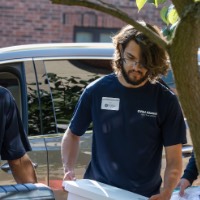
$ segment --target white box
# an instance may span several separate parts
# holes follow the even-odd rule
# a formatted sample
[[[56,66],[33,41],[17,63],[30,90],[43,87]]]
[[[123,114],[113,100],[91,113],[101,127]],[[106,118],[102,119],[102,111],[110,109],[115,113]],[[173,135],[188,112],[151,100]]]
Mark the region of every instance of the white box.
[[[63,185],[66,191],[68,191],[68,200],[148,200],[149,198],[128,191],[115,187],[105,184],[93,180],[83,179],[79,179],[81,180],[71,181],[65,181],[64,180]]]

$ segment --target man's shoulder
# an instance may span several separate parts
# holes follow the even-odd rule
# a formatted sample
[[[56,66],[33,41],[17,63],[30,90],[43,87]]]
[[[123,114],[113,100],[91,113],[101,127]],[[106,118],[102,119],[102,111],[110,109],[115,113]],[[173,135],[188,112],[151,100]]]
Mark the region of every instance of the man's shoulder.
[[[114,82],[114,78],[115,80],[116,78],[115,74],[111,73],[113,74],[108,74],[104,76],[97,79],[91,83],[87,86],[87,89],[92,88],[97,88],[103,86],[109,85],[109,84]]]
[[[4,95],[8,93],[9,91],[5,88],[1,86],[0,87],[0,95]]]
[[[0,86],[0,104],[2,105],[3,103],[4,107],[6,105],[10,105],[10,103],[11,103],[13,98],[9,90],[5,88]]]
[[[157,82],[152,84],[151,85],[151,90],[154,95],[152,96],[156,97],[158,104],[161,105],[161,106],[163,110],[163,105],[165,105],[165,106],[170,104],[177,103],[178,101],[178,99],[176,95],[172,90],[161,83]]]
[[[169,88],[171,87],[167,87],[169,86],[162,84],[164,83],[156,82],[157,83],[151,85],[155,85],[155,88],[159,90],[159,92],[164,94],[167,95],[172,96],[176,96],[174,92]]]
[[[11,96],[11,94],[8,89],[4,88],[5,87],[0,86],[0,94],[1,100],[5,98],[7,98]]]

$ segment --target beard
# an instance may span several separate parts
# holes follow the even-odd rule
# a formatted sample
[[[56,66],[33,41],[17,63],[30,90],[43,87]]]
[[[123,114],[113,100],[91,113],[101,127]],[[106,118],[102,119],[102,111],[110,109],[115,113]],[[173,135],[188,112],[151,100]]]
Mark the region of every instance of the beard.
[[[142,76],[142,72],[138,71],[132,70],[128,72],[125,71],[124,66],[121,67],[121,72],[126,82],[129,84],[136,86],[140,85],[142,83],[147,80],[148,76],[148,70],[144,76]],[[137,80],[134,80],[129,77],[129,73],[133,73],[131,72],[139,73],[141,76],[141,78]]]

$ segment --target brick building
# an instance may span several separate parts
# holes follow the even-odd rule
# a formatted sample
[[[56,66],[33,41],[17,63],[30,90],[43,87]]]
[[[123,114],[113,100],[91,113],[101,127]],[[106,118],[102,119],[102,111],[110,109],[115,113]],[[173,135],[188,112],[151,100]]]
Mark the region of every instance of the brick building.
[[[103,13],[82,7],[61,5],[52,4],[50,0],[14,0],[10,1],[6,0],[0,0],[0,47],[4,47],[16,45],[35,43],[44,43],[67,42],[105,42],[110,41],[110,36],[118,30],[124,25],[124,22]],[[141,19],[151,23],[153,23],[161,27],[163,24],[160,18],[159,9],[157,9],[151,4],[147,5],[138,13],[135,3],[135,0],[107,0],[106,2],[112,3],[122,9],[135,19]]]

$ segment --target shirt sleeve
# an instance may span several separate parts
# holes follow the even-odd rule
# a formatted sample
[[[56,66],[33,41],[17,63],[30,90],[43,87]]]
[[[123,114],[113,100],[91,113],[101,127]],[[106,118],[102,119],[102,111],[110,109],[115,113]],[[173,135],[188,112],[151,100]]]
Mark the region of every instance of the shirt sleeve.
[[[166,108],[165,109],[167,110],[165,118],[161,126],[164,146],[169,146],[179,144],[183,144],[187,142],[186,135],[186,126],[181,108],[177,98],[175,95],[171,95],[167,102],[169,102]]]
[[[2,141],[1,150],[1,158],[4,160],[12,160],[17,159],[23,156],[26,152],[31,150],[31,146],[30,145],[26,134],[23,127],[19,112],[16,104],[14,99],[8,90],[6,94],[5,92],[4,100],[2,102],[1,106],[3,106],[3,123],[4,127],[1,127],[1,131],[3,131],[3,133],[1,136]]]
[[[91,106],[92,102],[91,100],[91,96],[89,93],[88,89],[86,88],[83,92],[79,99],[78,103],[77,104],[70,123],[69,127],[73,133],[79,136],[83,135],[89,126],[92,120],[91,111]]]
[[[198,171],[195,160],[194,153],[193,151],[191,157],[192,158],[190,158],[185,170],[184,169],[184,173],[182,177],[183,178],[187,179],[191,184],[192,186],[193,181],[197,179],[198,175]]]

